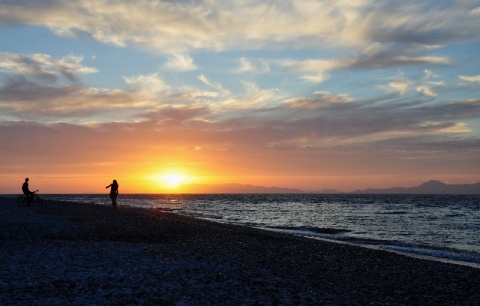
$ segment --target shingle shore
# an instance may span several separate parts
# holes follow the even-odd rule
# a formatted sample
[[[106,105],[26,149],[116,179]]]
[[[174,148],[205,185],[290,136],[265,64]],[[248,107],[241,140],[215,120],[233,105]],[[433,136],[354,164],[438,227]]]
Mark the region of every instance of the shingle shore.
[[[116,212],[108,206],[50,201],[43,208],[15,206],[14,197],[0,197],[0,305],[243,305],[349,305],[353,304],[370,305],[433,305],[448,304],[477,305],[480,300],[480,269],[412,258],[391,253],[279,234],[250,228],[215,223],[155,210],[121,207]]]

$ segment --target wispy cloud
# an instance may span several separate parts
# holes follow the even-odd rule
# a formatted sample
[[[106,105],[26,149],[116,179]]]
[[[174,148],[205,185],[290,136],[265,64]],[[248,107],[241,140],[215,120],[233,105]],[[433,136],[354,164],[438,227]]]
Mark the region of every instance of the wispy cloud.
[[[270,67],[268,63],[264,60],[253,61],[244,57],[241,57],[238,61],[238,66],[237,68],[232,70],[232,72],[236,74],[249,73],[266,73],[270,72]]]
[[[320,83],[324,81],[328,78],[328,73],[332,70],[340,68],[346,66],[345,62],[341,60],[331,59],[332,60],[318,59],[295,60],[290,59],[278,60],[272,61],[272,63],[291,71],[299,73],[302,79],[316,83]]]
[[[65,84],[58,82],[56,78],[48,78],[50,82],[45,82],[44,73],[33,72],[36,78],[31,79],[31,69],[22,69],[21,71],[25,77],[9,78],[0,88],[0,108],[3,116],[7,115],[11,118],[35,118],[40,121],[57,121],[61,118],[65,122],[76,122],[80,124],[94,120],[106,121],[127,120],[134,120],[137,115],[158,107],[164,99],[170,95],[170,89],[157,74],[143,75],[128,77],[123,77],[128,89],[106,89],[83,86],[81,83]]]
[[[389,82],[388,85],[388,87],[393,89],[393,90],[397,92],[401,95],[404,95],[409,85],[409,82]]]
[[[254,72],[256,69],[251,61],[243,57],[239,59],[239,67],[233,71],[235,72],[233,73],[241,73]]]
[[[45,54],[35,54],[27,55],[4,52],[0,54],[0,72],[5,72],[19,75],[27,77],[33,77],[45,81],[54,81],[61,75],[71,82],[78,81],[78,76],[82,74],[97,73],[98,69],[82,65],[83,57],[72,54],[62,58],[53,58],[52,56]]]
[[[329,92],[321,91],[319,92],[315,92],[315,98],[294,98],[284,101],[283,105],[290,108],[297,108],[310,110],[314,110],[326,105],[326,104],[337,103],[344,103],[351,102],[353,99],[346,94],[330,94]]]
[[[437,96],[437,93],[435,91],[428,87],[424,86],[419,86],[417,87],[416,88],[417,92],[418,92],[425,95],[433,98]]]
[[[452,63],[448,58],[439,56],[431,56],[413,57],[396,55],[376,54],[372,54],[367,57],[360,55],[356,58],[346,59],[331,59],[327,60],[323,59],[291,60],[277,60],[271,62],[292,71],[300,73],[302,79],[316,83],[320,83],[326,80],[331,72],[340,69],[365,69],[363,70],[374,69],[401,67],[419,65],[448,65]]]
[[[222,108],[230,111],[242,109],[253,110],[260,109],[270,103],[273,103],[278,100],[281,96],[276,89],[262,89],[256,84],[252,82],[243,82],[244,93],[242,95],[228,98],[218,105]],[[232,114],[234,113],[228,115],[236,117],[248,115],[246,113]]]
[[[463,81],[474,83],[480,83],[480,75],[472,75],[470,76],[462,75],[458,77],[460,78],[459,79]]]
[[[204,83],[206,85],[216,90],[217,90],[218,93],[222,95],[228,95],[230,92],[226,89],[219,83],[213,82],[206,77],[206,76],[202,74],[198,76],[198,79]]]
[[[199,67],[193,62],[193,58],[192,58],[187,54],[181,53],[175,52],[177,53],[172,53],[168,58],[167,62],[163,66],[165,69],[182,72],[183,71],[193,71],[199,69]]]
[[[124,77],[127,88],[110,90],[84,87],[79,84],[65,84],[37,82],[25,79],[12,79],[0,88],[0,110],[11,118],[45,118],[45,122],[61,119],[67,122],[78,123],[94,121],[105,122],[121,120],[144,122],[152,119],[170,129],[166,122],[174,121],[191,124],[208,124],[208,130],[241,130],[246,129],[259,135],[267,135],[253,127],[265,127],[266,123],[272,128],[284,131],[283,135],[268,139],[257,139],[257,143],[294,143],[299,136],[312,131],[323,136],[315,138],[314,147],[360,143],[367,141],[383,141],[397,137],[414,139],[423,135],[433,135],[468,134],[471,130],[467,122],[480,116],[480,104],[476,101],[446,103],[427,107],[389,103],[392,97],[378,97],[375,104],[368,106],[367,102],[345,93],[334,94],[320,90],[314,91],[310,97],[295,96],[288,97],[274,89],[263,89],[255,82],[243,82],[244,93],[234,96],[219,83],[214,82],[202,74],[197,78],[213,91],[206,91],[199,88],[190,88],[184,91],[174,90],[156,73]],[[385,83],[394,91],[403,96],[409,87],[430,98],[439,96],[431,82],[442,78],[429,69],[416,83],[401,74]],[[25,75],[33,75],[32,68],[27,65],[20,70]],[[15,68],[5,60],[2,68],[5,73]],[[307,61],[296,67],[308,67]],[[308,62],[322,66],[325,62]],[[255,139],[258,135],[248,135],[248,139]],[[289,62],[288,67],[295,66],[296,62]],[[130,128],[137,126],[134,122],[129,124]],[[36,67],[39,61],[29,64]],[[84,71],[84,67],[80,65],[79,71]]]
[[[479,23],[475,17],[478,7],[474,2],[464,1],[460,3],[441,3],[427,7],[418,2],[406,1],[399,3],[395,1],[385,1],[378,3],[372,0],[352,1],[323,1],[293,0],[278,2],[234,1],[215,2],[215,6],[209,1],[187,1],[179,5],[175,2],[150,2],[144,1],[133,3],[118,1],[99,2],[94,1],[69,2],[54,0],[40,4],[27,2],[1,4],[0,19],[3,24],[27,24],[47,27],[59,35],[73,37],[85,36],[102,42],[119,46],[134,44],[163,52],[197,49],[207,49],[220,50],[244,47],[261,49],[266,47],[291,46],[294,41],[297,47],[325,48],[326,43],[332,47],[346,44],[363,48],[373,42],[384,44],[396,43],[395,50],[401,45],[414,45],[435,46],[459,39],[459,35],[476,35]]]
[[[129,85],[130,89],[139,93],[144,96],[151,98],[157,97],[158,95],[169,91],[170,87],[161,79],[157,73],[151,73],[153,74],[127,77],[124,77],[126,84]]]
[[[451,60],[445,57],[439,56],[424,56],[416,57],[400,55],[388,56],[381,54],[375,54],[375,55],[363,58],[359,58],[350,62],[345,66],[361,68],[380,68],[400,66],[419,65],[446,65],[451,64]]]

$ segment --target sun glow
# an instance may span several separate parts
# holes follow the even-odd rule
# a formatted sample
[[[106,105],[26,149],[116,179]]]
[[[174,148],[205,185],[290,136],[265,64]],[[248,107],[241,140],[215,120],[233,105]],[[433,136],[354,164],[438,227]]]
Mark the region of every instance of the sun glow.
[[[162,173],[164,174],[159,174],[155,176],[155,180],[160,188],[169,189],[176,189],[187,182],[187,178],[185,175],[178,173]]]
[[[164,181],[169,185],[173,187],[177,187],[178,186],[183,182],[184,182],[184,178],[182,175],[174,174],[167,174],[163,176]]]

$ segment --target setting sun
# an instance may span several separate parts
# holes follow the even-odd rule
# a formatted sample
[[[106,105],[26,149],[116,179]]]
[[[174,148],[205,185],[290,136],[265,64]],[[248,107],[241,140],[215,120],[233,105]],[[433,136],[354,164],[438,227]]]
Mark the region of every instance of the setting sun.
[[[169,186],[174,187],[178,187],[183,181],[184,183],[184,178],[182,175],[174,174],[167,174],[162,176],[163,179]]]
[[[187,182],[187,180],[186,176],[180,173],[163,173],[155,176],[155,180],[160,188],[167,189],[175,189],[179,187]]]

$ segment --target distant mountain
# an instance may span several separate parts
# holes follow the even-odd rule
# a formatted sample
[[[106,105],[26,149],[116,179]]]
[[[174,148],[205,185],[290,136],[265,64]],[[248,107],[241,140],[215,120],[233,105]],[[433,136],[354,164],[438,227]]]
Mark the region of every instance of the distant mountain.
[[[373,189],[357,190],[351,193],[358,194],[480,194],[480,183],[470,184],[453,184],[449,185],[439,181],[431,180],[415,187],[395,187],[384,189]]]
[[[214,185],[202,184],[196,184],[184,185],[182,188],[185,193],[202,194],[210,193],[217,194],[236,194],[234,193],[243,194],[270,194],[281,193],[288,194],[301,193],[305,193],[305,191],[298,189],[291,188],[271,187],[256,186],[252,185],[247,185],[231,183],[232,184],[218,184]]]
[[[306,193],[313,194],[344,194],[345,192],[340,191],[333,189],[322,189],[322,190],[306,192]]]
[[[205,184],[196,184],[184,185],[182,189],[184,193],[199,194],[308,194],[341,194],[346,192],[337,191],[333,189],[324,189],[317,191],[305,191],[300,189],[277,187],[269,187],[232,183],[227,184],[215,184],[211,185]],[[447,184],[435,180],[431,180],[415,187],[395,187],[383,189],[372,189],[356,190],[345,194],[480,194],[480,183],[472,184]]]

